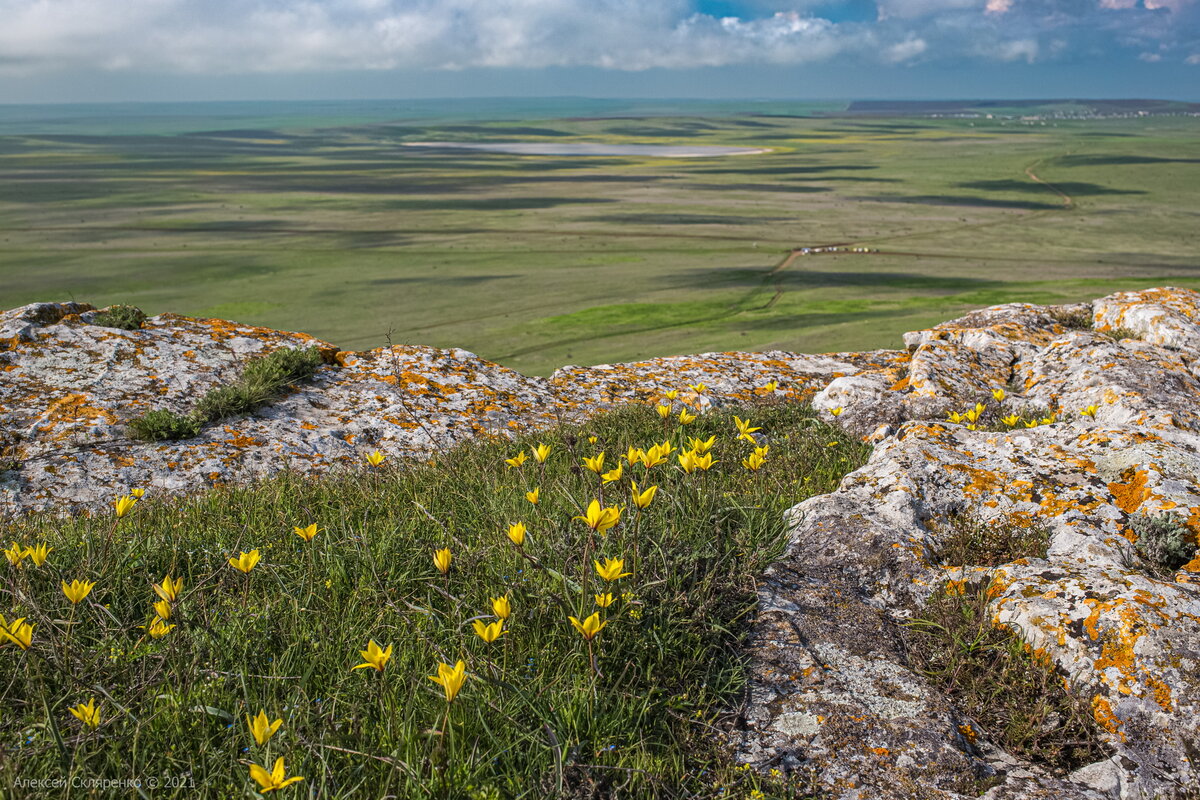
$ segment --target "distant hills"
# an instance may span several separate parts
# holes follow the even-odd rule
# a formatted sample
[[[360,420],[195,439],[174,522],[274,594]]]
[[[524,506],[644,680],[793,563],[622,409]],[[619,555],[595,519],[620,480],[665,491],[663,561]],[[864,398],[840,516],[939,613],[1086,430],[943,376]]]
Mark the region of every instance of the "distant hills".
[[[1200,114],[1200,104],[1169,100],[1151,99],[1033,99],[1029,100],[865,100],[850,102],[845,110],[833,115],[874,116],[1010,116],[1014,117],[1029,116],[1066,118],[1119,117],[1167,114]]]

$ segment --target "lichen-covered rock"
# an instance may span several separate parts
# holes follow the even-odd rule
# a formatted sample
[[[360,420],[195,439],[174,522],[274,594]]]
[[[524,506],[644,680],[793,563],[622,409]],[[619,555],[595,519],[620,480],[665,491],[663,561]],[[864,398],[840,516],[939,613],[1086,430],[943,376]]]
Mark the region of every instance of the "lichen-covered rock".
[[[809,499],[792,510],[789,554],[765,576],[749,654],[754,667],[739,755],[760,768],[808,770],[844,798],[956,798],[982,795],[988,798],[1144,798],[1200,793],[1200,552],[1164,568],[1138,542],[1152,516],[1165,514],[1193,547],[1200,517],[1200,293],[1168,288],[1112,295],[1086,306],[1000,305],[905,336],[905,350],[833,354],[713,353],[589,367],[564,367],[548,379],[524,376],[463,351],[405,346],[350,353],[303,335],[163,314],[130,331],[92,325],[96,311],[83,304],[35,304],[0,315],[0,513],[95,510],[136,485],[167,495],[264,477],[283,469],[317,472],[357,462],[376,448],[391,457],[421,458],[474,436],[501,435],[583,417],[619,403],[656,403],[671,388],[700,410],[763,395],[812,403],[825,418],[877,445],[871,460],[830,495]],[[992,621],[1018,633],[1090,707],[1113,756],[1065,775],[1005,752],[996,738],[913,669],[898,626],[948,582],[989,584]],[[282,348],[318,347],[326,361],[315,374],[263,409],[206,426],[191,440],[151,443],[129,439],[127,423],[152,408],[186,413],[202,393],[235,379],[248,359]],[[1051,536],[1045,558],[1020,558],[998,565],[941,562],[947,520],[966,509],[986,521],[1024,520],[1043,524]]]

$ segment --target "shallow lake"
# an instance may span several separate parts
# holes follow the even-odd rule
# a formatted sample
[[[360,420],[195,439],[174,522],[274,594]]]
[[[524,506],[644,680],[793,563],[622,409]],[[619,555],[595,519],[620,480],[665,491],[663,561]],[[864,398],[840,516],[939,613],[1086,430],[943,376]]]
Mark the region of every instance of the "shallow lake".
[[[443,142],[407,142],[403,146],[445,149],[460,149],[526,155],[569,156],[631,156],[688,158],[759,154],[769,152],[767,149],[709,145],[678,145],[531,142],[493,143]]]

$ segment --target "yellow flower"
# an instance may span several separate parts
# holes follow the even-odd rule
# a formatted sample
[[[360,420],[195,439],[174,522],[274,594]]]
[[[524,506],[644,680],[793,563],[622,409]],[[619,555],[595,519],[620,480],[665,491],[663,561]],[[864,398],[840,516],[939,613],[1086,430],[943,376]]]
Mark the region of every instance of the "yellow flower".
[[[260,710],[256,716],[252,718],[247,714],[246,717],[248,727],[254,739],[259,746],[263,745],[275,734],[282,724],[283,720],[277,718],[274,722],[270,722],[264,710]]]
[[[230,566],[246,574],[248,574],[259,562],[261,557],[258,548],[248,552],[242,552],[239,557],[235,558],[231,557],[229,561]]]
[[[614,601],[614,596],[610,593],[605,593],[603,594],[595,594],[594,597],[595,603],[602,608],[608,608]]]
[[[533,455],[536,463],[543,464],[547,459],[551,450],[550,446],[540,442],[537,446],[531,449]]]
[[[75,579],[68,585],[65,580],[62,583],[62,590],[69,601],[73,604],[77,604],[85,598],[95,586],[95,582],[87,581],[82,581]]]
[[[144,495],[146,490],[143,488],[135,488],[130,491],[130,495],[137,499],[141,499]]]
[[[620,480],[623,474],[623,465],[618,463],[618,466],[614,469],[604,473],[601,476],[604,483],[608,483]]]
[[[29,554],[28,550],[14,541],[10,547],[5,549],[4,554],[11,565],[15,567],[20,567],[24,558]]]
[[[496,616],[503,620],[507,620],[511,614],[511,602],[507,594],[505,595],[491,599],[491,607]]]
[[[313,523],[305,527],[294,526],[294,533],[305,541],[310,543],[318,532],[318,528],[316,523]]]
[[[174,602],[182,588],[183,584],[182,578],[178,578],[173,581],[169,576],[165,576],[161,584],[153,585],[153,589],[160,598],[167,601]]]
[[[697,394],[701,394],[705,392],[707,388],[705,384],[701,383],[689,385],[689,388]]]
[[[689,450],[678,456],[680,464],[685,473],[690,473],[696,470],[706,471],[712,467],[715,462],[711,453],[703,455],[698,455],[695,451]]]
[[[625,456],[625,459],[630,466],[641,462],[644,456],[644,451],[640,448],[636,448],[630,445]]]
[[[362,668],[373,668],[382,673],[386,664],[391,657],[393,651],[393,647],[390,643],[386,649],[381,649],[372,638],[369,642],[366,650],[360,651],[361,656],[365,659],[364,663],[354,666],[351,671]]]
[[[282,756],[277,759],[271,772],[267,772],[265,768],[257,764],[252,763],[249,768],[251,778],[259,784],[262,793],[280,790],[296,782],[303,781],[303,777],[296,776],[285,778],[284,758]]]
[[[503,630],[504,620],[497,620],[491,623],[486,624],[479,620],[473,620],[473,628],[476,634],[487,643],[492,643],[507,631]]]
[[[1012,427],[1016,426],[1020,418],[1014,414],[1009,415],[1001,418],[1001,422],[1008,427]]]
[[[676,399],[679,393],[679,390],[673,389],[665,392],[664,397],[669,400],[672,400]]]
[[[636,481],[632,481],[632,501],[637,508],[644,509],[650,505],[654,498],[658,489],[657,485],[649,487],[643,491],[639,491],[639,487]]]
[[[763,455],[756,451],[742,461],[743,466],[750,471],[756,471],[764,465],[765,459]]]
[[[452,558],[452,554],[450,548],[443,548],[435,551],[433,558],[435,567],[444,575],[448,572]],[[510,538],[512,538],[512,532],[510,528]]]
[[[596,436],[589,436],[588,439],[588,443],[591,444],[595,444],[598,440]]]
[[[0,644],[5,639],[16,644],[23,650],[27,650],[31,643],[34,626],[26,623],[24,617],[15,619],[10,625],[0,614]]]
[[[758,427],[751,427],[750,420],[743,420],[739,417],[735,415],[734,420],[739,434],[738,439],[745,439],[751,443],[755,443],[755,438],[749,435],[762,429]]]
[[[755,448],[753,452],[765,458],[770,448],[770,445],[763,445]]]
[[[585,515],[572,518],[583,521],[592,529],[599,533],[603,534],[609,529],[617,525],[620,519],[621,509],[616,507],[607,507],[602,509],[598,501],[593,499],[589,505]]]
[[[656,411],[660,417],[665,420],[670,416],[671,412],[671,407],[668,405],[663,405],[661,404],[656,406]]]
[[[1003,388],[999,388],[992,391],[991,393],[994,399],[998,402],[1002,402],[1006,398],[1006,393]]]
[[[716,438],[715,435],[706,440],[701,440],[697,437],[689,437],[688,442],[689,447],[698,454],[703,454],[709,452],[715,444]]]
[[[47,558],[50,552],[54,550],[54,547],[49,547],[45,542],[35,547],[31,548],[27,548],[24,555],[30,559],[35,565],[39,567],[43,565]]]
[[[531,504],[536,505],[539,503],[540,497],[540,488],[536,486],[533,490],[526,492],[525,497]]]
[[[527,461],[527,454],[522,450],[514,457],[506,459],[505,462],[509,468],[519,468]]]
[[[970,423],[975,423],[979,418],[981,411],[977,406],[976,408],[968,409],[962,417]]]
[[[575,629],[583,636],[585,640],[590,641],[606,626],[607,621],[600,621],[599,612],[594,612],[581,623],[575,616],[569,616],[569,620]]]
[[[605,457],[605,453],[601,451],[597,456],[590,458],[584,457],[583,462],[584,466],[588,469],[599,475],[604,471],[603,468]]]
[[[965,426],[967,430],[971,430],[973,431],[977,429],[977,425],[975,423],[971,423]]]
[[[778,382],[774,380],[767,383],[763,388],[768,392],[773,392],[777,390],[778,386]]]
[[[95,705],[95,700],[93,696],[86,704],[81,703],[74,707],[70,707],[68,711],[88,727],[95,728],[99,726],[101,719],[99,711]]]
[[[168,625],[164,620],[156,616],[152,621],[149,627],[149,633],[152,638],[160,638],[167,635],[176,626],[173,624]]]
[[[1039,422],[1036,420],[1031,420],[1024,423],[1026,428],[1033,428],[1038,426]]]
[[[443,687],[447,702],[451,703],[465,682],[465,663],[459,659],[453,667],[444,663],[438,663],[438,675],[428,677]]]
[[[377,467],[385,461],[386,456],[377,449],[366,456],[366,460],[371,467]]]
[[[844,411],[844,407],[839,406],[830,410],[830,414],[835,417],[839,416]]]
[[[159,600],[152,605],[159,618],[165,621],[170,619],[172,611],[172,606],[167,600]]]
[[[948,413],[948,418],[950,422],[957,423],[961,423],[965,417],[961,413],[954,411]]]
[[[1081,410],[1080,413],[1081,415],[1088,416],[1094,418],[1098,410],[1098,406],[1093,404]]]
[[[508,537],[516,546],[521,547],[525,542],[527,531],[526,527],[522,522],[518,522],[509,526],[507,532]],[[447,564],[448,566],[449,555],[447,550]]]
[[[644,452],[641,460],[644,467],[648,469],[666,462],[670,450],[664,452],[661,446],[656,445]]]
[[[1052,424],[1056,421],[1056,417],[1054,415],[1050,415],[1045,417],[1040,420],[1041,424]]]
[[[114,504],[116,516],[120,518],[126,515],[133,508],[137,501],[135,497],[128,495],[117,498]]]
[[[606,558],[604,565],[601,565],[598,561],[594,560],[595,569],[598,575],[606,581],[614,581],[632,574],[628,572],[622,572],[625,560],[619,559]]]
[[[697,417],[697,415],[689,413],[686,409],[681,409],[679,416],[679,420],[681,424],[686,425],[694,421]]]

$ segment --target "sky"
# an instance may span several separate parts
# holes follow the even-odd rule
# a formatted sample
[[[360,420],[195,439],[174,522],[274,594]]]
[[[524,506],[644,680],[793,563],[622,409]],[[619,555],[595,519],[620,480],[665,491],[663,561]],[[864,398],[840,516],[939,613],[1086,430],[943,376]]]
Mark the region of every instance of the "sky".
[[[912,98],[1152,97],[1200,101],[1200,0],[0,0],[0,103],[515,96],[758,98]]]

